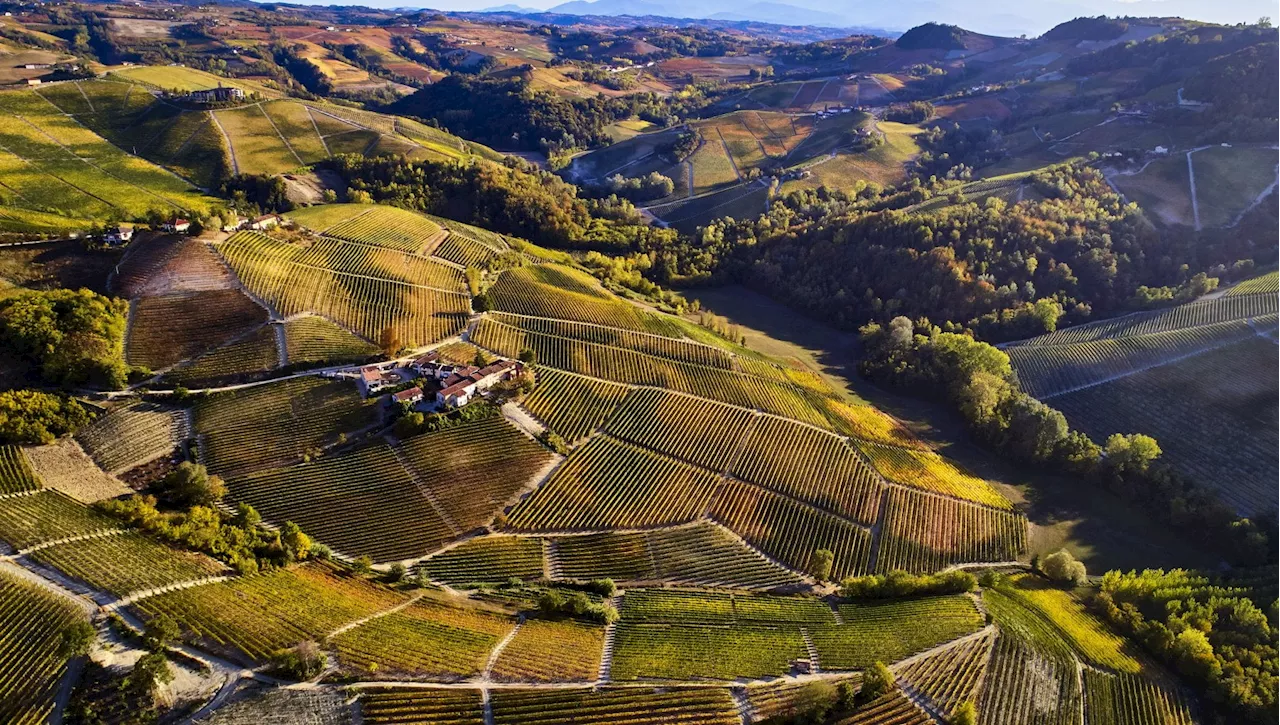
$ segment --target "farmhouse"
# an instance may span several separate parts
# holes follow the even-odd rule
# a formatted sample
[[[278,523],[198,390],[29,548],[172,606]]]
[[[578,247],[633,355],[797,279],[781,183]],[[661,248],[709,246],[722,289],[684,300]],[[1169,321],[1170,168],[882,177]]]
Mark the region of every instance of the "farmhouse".
[[[272,214],[265,214],[255,218],[248,224],[251,229],[260,231],[272,228],[278,225],[280,219],[278,215]]]
[[[177,233],[183,233],[189,230],[191,224],[189,220],[183,219],[177,219],[162,225],[165,231]]]
[[[193,91],[187,94],[186,98],[191,101],[199,103],[217,103],[243,100],[244,96],[243,90],[239,88],[226,87],[220,85],[216,88]]]
[[[422,401],[424,398],[423,390],[416,386],[405,390],[397,392],[392,395],[393,401],[398,404],[415,404]]]
[[[461,407],[466,405],[471,399],[489,389],[498,383],[507,380],[520,373],[524,369],[520,363],[509,360],[502,360],[484,368],[468,367],[456,370],[444,380],[442,388],[436,395],[437,404],[448,407]]]
[[[371,395],[376,393],[394,382],[386,374],[383,370],[376,366],[368,366],[360,369],[359,384],[362,396],[367,398]]]

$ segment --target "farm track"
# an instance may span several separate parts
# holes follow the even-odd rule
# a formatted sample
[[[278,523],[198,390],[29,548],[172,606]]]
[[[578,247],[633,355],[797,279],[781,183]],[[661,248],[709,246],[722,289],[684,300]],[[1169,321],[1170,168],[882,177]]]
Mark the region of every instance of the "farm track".
[[[726,141],[723,136],[723,134],[717,126],[716,128],[717,134],[720,140],[723,149],[734,171],[736,177],[740,183],[743,182],[742,174]]]
[[[216,112],[210,112],[210,116],[213,120],[213,122],[218,129],[223,139],[226,144],[232,167],[233,174],[240,175],[240,169],[234,146],[229,136],[217,116]]]
[[[293,147],[280,131],[274,121],[266,111],[261,103],[257,103],[255,106],[272,127],[285,146],[294,157],[300,166],[305,165],[301,158]]]
[[[324,137],[320,132],[311,107],[309,106],[303,106],[306,108],[308,117],[312,124],[317,137],[318,138],[327,158],[333,155],[327,144]]]

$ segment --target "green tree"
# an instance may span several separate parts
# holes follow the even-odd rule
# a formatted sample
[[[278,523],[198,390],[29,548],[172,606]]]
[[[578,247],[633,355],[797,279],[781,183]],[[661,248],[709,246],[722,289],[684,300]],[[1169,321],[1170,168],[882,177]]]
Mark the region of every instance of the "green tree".
[[[306,559],[310,554],[312,546],[312,539],[296,524],[287,520],[281,528],[281,543],[289,560],[294,561],[301,561]]]
[[[877,661],[865,672],[859,698],[862,704],[871,702],[890,692],[894,685],[895,679],[892,673],[884,663]]]
[[[522,348],[518,355],[518,360],[526,364],[531,365],[536,364],[537,360],[537,353],[531,348]]]
[[[977,725],[977,710],[975,704],[971,701],[965,701],[959,705],[949,720],[950,725]]]
[[[1153,462],[1161,455],[1162,451],[1155,438],[1142,434],[1114,434],[1108,438],[1105,448],[1105,461],[1108,468],[1118,475],[1147,472]]]
[[[90,421],[90,414],[81,404],[68,396],[31,390],[10,390],[0,392],[0,441],[8,443],[29,444],[50,444],[58,437],[69,434]]]
[[[128,368],[122,355],[128,305],[126,301],[103,296],[86,289],[77,290],[57,289],[45,291],[28,291],[0,301],[0,338],[9,349],[35,362],[46,382],[66,386],[90,385],[113,389],[122,388],[127,382]]]
[[[834,553],[827,549],[817,549],[812,553],[809,564],[809,573],[820,581],[826,581],[830,579],[831,574],[834,561]]]
[[[70,625],[61,632],[59,647],[59,654],[64,657],[69,658],[86,655],[89,651],[96,636],[96,630],[90,622],[83,620],[78,620]]]
[[[160,615],[147,622],[143,635],[143,639],[148,649],[154,652],[162,652],[172,643],[177,641],[181,635],[181,631],[177,622],[170,615]]]
[[[167,658],[163,653],[151,652],[139,658],[135,663],[131,671],[122,684],[125,690],[145,699],[149,705],[154,703],[156,697],[163,686],[172,681],[174,676],[170,668]]]
[[[1067,583],[1082,584],[1086,579],[1087,574],[1085,565],[1075,559],[1073,555],[1064,548],[1041,559],[1039,563],[1040,569],[1047,577],[1054,581]]]
[[[169,499],[182,506],[210,506],[221,500],[226,494],[227,490],[225,484],[220,477],[210,475],[204,465],[184,461],[160,482],[159,490]]]

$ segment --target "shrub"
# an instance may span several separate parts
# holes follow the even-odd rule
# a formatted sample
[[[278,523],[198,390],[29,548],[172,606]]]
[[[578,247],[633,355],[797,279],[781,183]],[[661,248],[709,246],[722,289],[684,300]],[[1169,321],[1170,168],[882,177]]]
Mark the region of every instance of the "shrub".
[[[272,658],[273,667],[280,673],[295,680],[308,680],[318,675],[324,668],[325,660],[318,644],[312,641],[304,641],[293,647],[277,652]]]
[[[1068,582],[1076,584],[1080,584],[1084,582],[1087,576],[1086,569],[1083,563],[1076,560],[1071,553],[1063,549],[1044,557],[1040,562],[1040,569],[1049,579],[1059,582]]]
[[[842,582],[842,596],[849,598],[881,599],[890,598],[963,593],[975,591],[978,579],[968,572],[958,570],[936,574],[913,575],[901,570],[896,570],[882,575],[871,575],[848,578]]]

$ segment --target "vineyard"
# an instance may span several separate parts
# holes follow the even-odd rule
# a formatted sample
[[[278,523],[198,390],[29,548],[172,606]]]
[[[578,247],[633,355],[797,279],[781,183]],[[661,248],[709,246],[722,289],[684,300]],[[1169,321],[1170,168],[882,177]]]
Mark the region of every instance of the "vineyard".
[[[331,632],[346,624],[395,606],[405,600],[405,596],[340,572],[332,565],[311,564],[281,569],[221,582],[167,592],[143,599],[133,605],[148,618],[167,615],[179,624],[191,639],[239,653],[250,661],[263,661],[278,650],[292,646],[303,640],[322,640]]]
[[[85,535],[118,528],[118,522],[70,499],[58,491],[43,490],[30,494],[0,498],[0,539],[15,549],[22,550],[42,543],[75,536]]]
[[[524,622],[515,636],[502,651],[494,664],[492,673],[493,679],[526,682],[558,682],[595,681],[598,672],[605,635],[603,626],[568,620],[555,620],[529,619]]]
[[[363,361],[379,352],[377,346],[340,327],[326,318],[312,315],[308,315],[290,319],[284,323],[287,359],[289,364],[321,363],[328,364]]]
[[[0,571],[0,721],[17,725],[34,725],[47,722],[54,708],[54,699],[66,665],[67,656],[61,653],[62,632],[76,622],[85,618],[82,612],[60,597],[15,575]]]
[[[997,510],[901,488],[891,488],[886,498],[887,508],[882,529],[876,569],[883,572],[899,569],[916,572],[935,571],[955,563],[970,562],[998,562],[1015,560],[1026,548],[1026,520],[1021,514]]]
[[[380,246],[374,242],[353,242],[327,238],[320,238],[309,242],[301,252],[291,259],[298,265],[329,269],[348,274],[388,279],[406,284],[433,288],[448,292],[464,292],[466,287],[462,272],[431,258],[404,252],[393,247]],[[375,207],[379,209],[392,207]]]
[[[628,392],[628,387],[558,371],[552,368],[542,367],[537,370],[537,388],[522,401],[523,406],[542,423],[560,435],[570,445],[577,444],[602,425]]]
[[[641,528],[692,521],[704,512],[718,484],[713,474],[605,436],[598,436],[574,452],[534,494],[517,506],[510,516],[510,525],[519,530],[540,531],[605,528]]]
[[[693,526],[634,533],[608,533],[559,538],[555,540],[555,554],[550,565],[564,578],[585,581],[608,577],[620,582],[662,581],[676,584],[768,590],[798,585],[802,580],[793,573],[762,557],[722,528],[709,523],[701,523]]]
[[[1191,725],[1195,722],[1186,704],[1176,691],[1163,688],[1148,679],[1133,675],[1113,675],[1086,668],[1083,673],[1085,709],[1085,725]]]
[[[746,438],[731,472],[737,477],[860,523],[869,524],[876,520],[882,487],[880,478],[848,444],[836,436],[790,421],[763,415]]]
[[[0,449],[0,495],[4,495],[41,489],[41,483],[31,466],[26,456],[20,447],[11,445],[2,445]]]
[[[793,626],[702,625],[633,623],[625,619],[617,625],[613,663],[610,672],[612,679],[619,681],[646,679],[689,680],[693,679],[730,680],[741,678],[760,678],[785,675],[791,671],[793,661],[808,656],[800,628]]]
[[[231,342],[199,357],[187,364],[178,366],[166,373],[164,380],[194,388],[210,387],[247,378],[260,377],[278,366],[280,359],[275,328],[270,325],[263,325],[244,337]]]
[[[1011,510],[1013,505],[987,481],[965,471],[947,459],[931,451],[896,447],[861,441],[858,446],[881,474],[887,479],[912,487],[970,501],[990,507]]]
[[[1274,295],[1280,290],[1280,273],[1272,271],[1236,284],[1226,291],[1225,296],[1236,296],[1268,293]]]
[[[895,690],[860,709],[852,716],[841,721],[841,725],[930,725],[935,722],[932,718],[909,699],[899,690]]]
[[[485,721],[479,690],[455,689],[415,689],[370,689],[362,691],[359,701],[361,720],[372,725],[484,725]]]
[[[524,349],[533,349],[540,364],[624,384],[660,387],[751,409],[757,409],[824,427],[830,424],[808,399],[811,393],[788,381],[764,378],[709,366],[678,362],[626,349],[529,332],[497,322],[487,317],[481,320],[473,335],[475,343],[508,357],[516,357]]]
[[[445,582],[456,585],[483,582],[506,582],[513,578],[530,580],[544,577],[543,541],[535,538],[507,536],[491,536],[472,539],[423,561],[422,570],[431,580]]]
[[[112,411],[76,433],[75,438],[100,467],[109,473],[118,474],[136,466],[173,452],[178,443],[189,436],[186,413],[151,403],[135,403]]]
[[[105,473],[72,437],[64,437],[50,444],[25,448],[25,453],[33,469],[45,488],[55,490],[81,503],[91,503],[125,494],[131,490],[119,480]]]
[[[1275,327],[1275,314],[1255,320],[1239,320],[1141,335],[1133,335],[1060,345],[1028,345],[1012,347],[1008,351],[1010,360],[1018,374],[1023,390],[1038,398],[1048,398],[1126,375],[1185,356],[1254,337],[1257,333],[1254,325]]]
[[[876,662],[893,662],[979,630],[983,625],[983,619],[970,598],[962,595],[882,602],[848,603],[838,606],[844,624],[810,625],[808,629],[818,653],[822,668],[830,670],[864,669]]]
[[[613,436],[714,471],[727,471],[735,460],[740,438],[749,434],[756,417],[751,411],[705,400],[654,389],[637,389],[629,393],[618,410],[609,420],[605,430]]]
[[[428,492],[447,520],[456,526],[458,533],[464,533],[487,524],[514,495],[532,482],[533,475],[549,462],[552,454],[501,418],[494,418],[406,439],[397,449],[397,454],[419,487]]]
[[[466,294],[399,280],[399,275],[375,267],[359,245],[339,245],[345,253],[328,255],[323,265],[313,263],[323,250],[313,251],[252,232],[238,232],[218,247],[246,288],[286,316],[307,312],[322,315],[368,339],[379,339],[385,330],[392,330],[404,346],[425,345],[461,331],[471,302]],[[418,273],[439,266],[423,259]]]
[[[115,535],[60,544],[40,549],[30,555],[32,559],[80,580],[92,587],[123,597],[135,592],[223,574],[224,566],[207,557],[175,549],[131,532],[122,532]]]
[[[676,722],[686,725],[741,725],[733,701],[727,690],[718,688],[682,689],[605,688],[573,690],[495,690],[490,693],[495,725],[554,725],[571,721],[577,725],[665,725]]]
[[[468,237],[455,233],[449,233],[434,251],[434,255],[452,263],[465,267],[478,267],[488,260],[497,256],[496,252],[489,247]]]
[[[1276,421],[1268,403],[1277,395],[1278,366],[1275,341],[1257,337],[1103,384],[1050,399],[1053,406],[1062,411],[1071,425],[1101,442],[1114,433],[1140,432],[1157,438],[1163,451],[1161,459],[1200,484],[1213,489],[1222,500],[1245,516],[1277,507],[1277,478],[1280,474],[1275,453]]]
[[[374,618],[333,638],[339,664],[346,672],[383,677],[429,677],[439,679],[462,679],[481,673],[492,648],[514,627],[514,622],[504,614],[474,607],[456,606],[429,598],[423,598],[406,608]]]
[[[817,549],[826,549],[834,554],[831,578],[838,580],[844,577],[866,572],[871,548],[871,536],[868,530],[845,519],[741,481],[729,480],[721,489],[709,512],[711,517],[768,555],[794,569],[808,570],[811,556]]]
[[[896,673],[900,683],[914,692],[927,698],[935,710],[949,717],[954,716],[956,709],[966,702],[976,702],[977,690],[985,675],[992,647],[996,636],[993,631],[984,636],[972,638],[910,663]]]
[[[328,381],[305,376],[205,398],[194,409],[194,428],[199,438],[202,460],[215,473],[230,478],[256,470],[284,465],[336,442],[374,422],[376,411],[372,406],[363,404],[350,381]]]
[[[1160,310],[1137,313],[1063,329],[1020,342],[1015,346],[1053,346],[1164,332],[1276,314],[1280,311],[1280,302],[1274,294],[1256,293],[1231,295],[1215,299],[1188,303]]]
[[[317,539],[340,553],[353,557],[367,555],[377,562],[414,558],[423,555],[453,538],[454,532],[422,494],[389,445],[379,444],[353,452],[333,455],[283,468],[260,471],[227,480],[229,500],[251,504],[267,520],[278,525],[290,520]]]
[[[214,290],[210,291],[187,292],[141,298],[133,303],[126,347],[126,357],[129,363],[156,370],[169,367],[180,361],[191,358],[224,344],[266,322],[268,316],[265,310],[237,290]]]
[[[589,323],[680,338],[680,329],[678,325],[616,298],[605,290],[590,276],[572,269],[555,265],[541,265],[506,270],[488,292],[496,310],[523,315]]]
[[[492,319],[504,325],[525,331],[555,337],[623,348],[644,354],[676,361],[726,369],[734,369],[734,357],[722,348],[684,339],[593,324],[497,312],[490,315]]]
[[[1069,593],[1030,576],[1020,576],[1011,581],[1010,585],[995,589],[995,607],[990,607],[997,620],[1005,619],[1012,629],[1033,642],[1042,650],[1061,654],[1074,653],[1090,663],[1122,673],[1137,674],[1142,670],[1141,664],[1129,653],[1129,645],[1089,612]]]
[[[1075,659],[1070,656],[1063,658],[1041,652],[1002,629],[993,648],[987,676],[978,706],[981,725],[1083,725],[1080,720],[1081,695]]]

